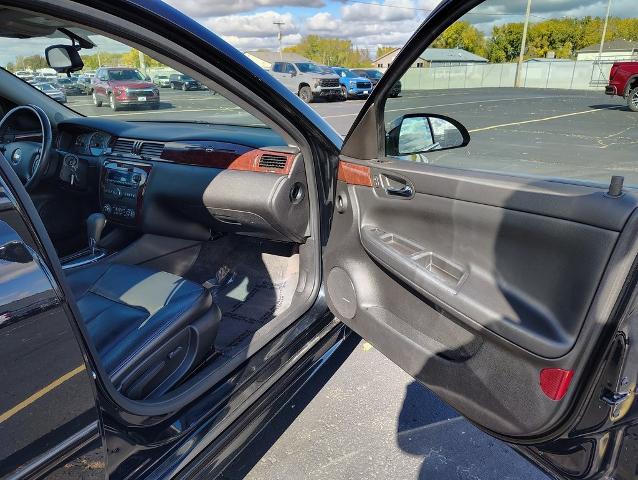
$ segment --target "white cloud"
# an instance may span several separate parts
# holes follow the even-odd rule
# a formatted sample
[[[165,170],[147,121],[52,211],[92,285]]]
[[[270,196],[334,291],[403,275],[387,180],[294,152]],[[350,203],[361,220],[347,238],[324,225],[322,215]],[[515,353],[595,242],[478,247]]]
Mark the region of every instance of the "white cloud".
[[[319,13],[307,19],[303,26],[303,31],[307,34],[315,34],[346,39],[350,39],[356,47],[368,49],[373,57],[376,52],[376,48],[380,46],[402,46],[419,26],[422,20],[412,11],[412,17],[401,20],[389,20],[374,18],[361,19],[360,21],[348,21],[325,12]]]
[[[229,36],[241,38],[247,38],[251,37],[256,38],[272,37],[276,39],[278,31],[278,26],[273,22],[283,22],[281,29],[284,38],[288,35],[299,33],[292,13],[281,14],[273,11],[268,11],[249,15],[231,15],[223,17],[214,17],[202,22],[205,26],[214,32],[223,36]]]
[[[226,15],[245,12],[251,12],[260,8],[289,7],[298,7],[321,8],[325,6],[324,0],[232,0],[228,1],[208,0],[164,0],[169,4],[186,14],[195,18],[203,18]]]
[[[413,0],[393,0],[389,2],[354,3],[350,5],[346,5],[341,8],[341,20],[360,23],[373,21],[392,22],[407,20],[415,18],[415,6]]]

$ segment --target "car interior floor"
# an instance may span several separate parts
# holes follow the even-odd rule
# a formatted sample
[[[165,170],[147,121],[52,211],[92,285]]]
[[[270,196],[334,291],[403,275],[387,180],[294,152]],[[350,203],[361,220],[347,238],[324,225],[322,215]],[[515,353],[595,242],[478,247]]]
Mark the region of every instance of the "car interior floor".
[[[291,306],[296,289],[299,276],[299,260],[298,245],[290,243],[282,243],[232,234],[228,234],[214,240],[203,242],[196,260],[183,277],[201,284],[207,284],[211,290],[215,302],[223,314],[215,342],[215,353],[226,359],[231,358],[246,347],[257,332]]]

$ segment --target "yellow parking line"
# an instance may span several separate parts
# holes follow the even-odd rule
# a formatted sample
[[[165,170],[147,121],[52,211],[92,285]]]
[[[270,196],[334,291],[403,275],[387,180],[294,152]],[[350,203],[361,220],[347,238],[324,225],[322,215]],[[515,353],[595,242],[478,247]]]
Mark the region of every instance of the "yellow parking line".
[[[83,364],[55,380],[46,386],[4,413],[0,414],[0,424],[30,405],[43,396],[53,390],[79,373],[85,370],[85,365]]]
[[[546,121],[568,117],[593,113],[605,110],[616,109],[622,108],[619,106],[615,106],[611,107],[608,107],[596,109],[593,109],[565,114],[558,115],[542,118],[509,123],[496,125],[469,130],[470,133],[472,133],[490,130],[507,127],[521,125]]]

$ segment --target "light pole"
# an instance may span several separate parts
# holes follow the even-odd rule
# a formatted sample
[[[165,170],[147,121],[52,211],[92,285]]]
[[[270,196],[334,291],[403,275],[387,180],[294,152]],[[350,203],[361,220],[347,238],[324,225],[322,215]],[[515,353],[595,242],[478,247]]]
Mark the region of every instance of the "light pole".
[[[603,53],[606,34],[608,26],[608,22],[610,14],[612,4],[612,0],[609,0],[608,3],[605,19],[603,29],[600,45],[599,54],[599,61],[603,59],[602,58]]]
[[[526,13],[521,44],[521,48],[517,67],[515,79],[515,87],[521,87],[522,70],[527,39],[527,35],[530,16],[531,10],[531,4],[532,0],[528,0],[527,3]]]
[[[280,55],[280,61],[283,61],[282,44],[282,26],[286,23],[282,21],[276,21],[272,24],[277,25],[278,29],[279,53]]]

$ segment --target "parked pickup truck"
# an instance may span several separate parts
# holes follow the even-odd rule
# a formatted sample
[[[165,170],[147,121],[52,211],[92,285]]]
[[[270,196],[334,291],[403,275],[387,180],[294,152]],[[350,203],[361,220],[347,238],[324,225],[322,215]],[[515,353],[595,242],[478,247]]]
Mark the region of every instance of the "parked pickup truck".
[[[275,62],[270,73],[289,89],[298,95],[304,102],[309,103],[320,97],[326,98],[329,100],[342,100],[340,77],[333,73],[329,73],[324,69],[313,63],[309,62]]]
[[[616,96],[620,96],[626,99],[629,109],[638,113],[638,62],[619,62],[613,64],[610,73],[609,85],[605,89],[605,94]]]

